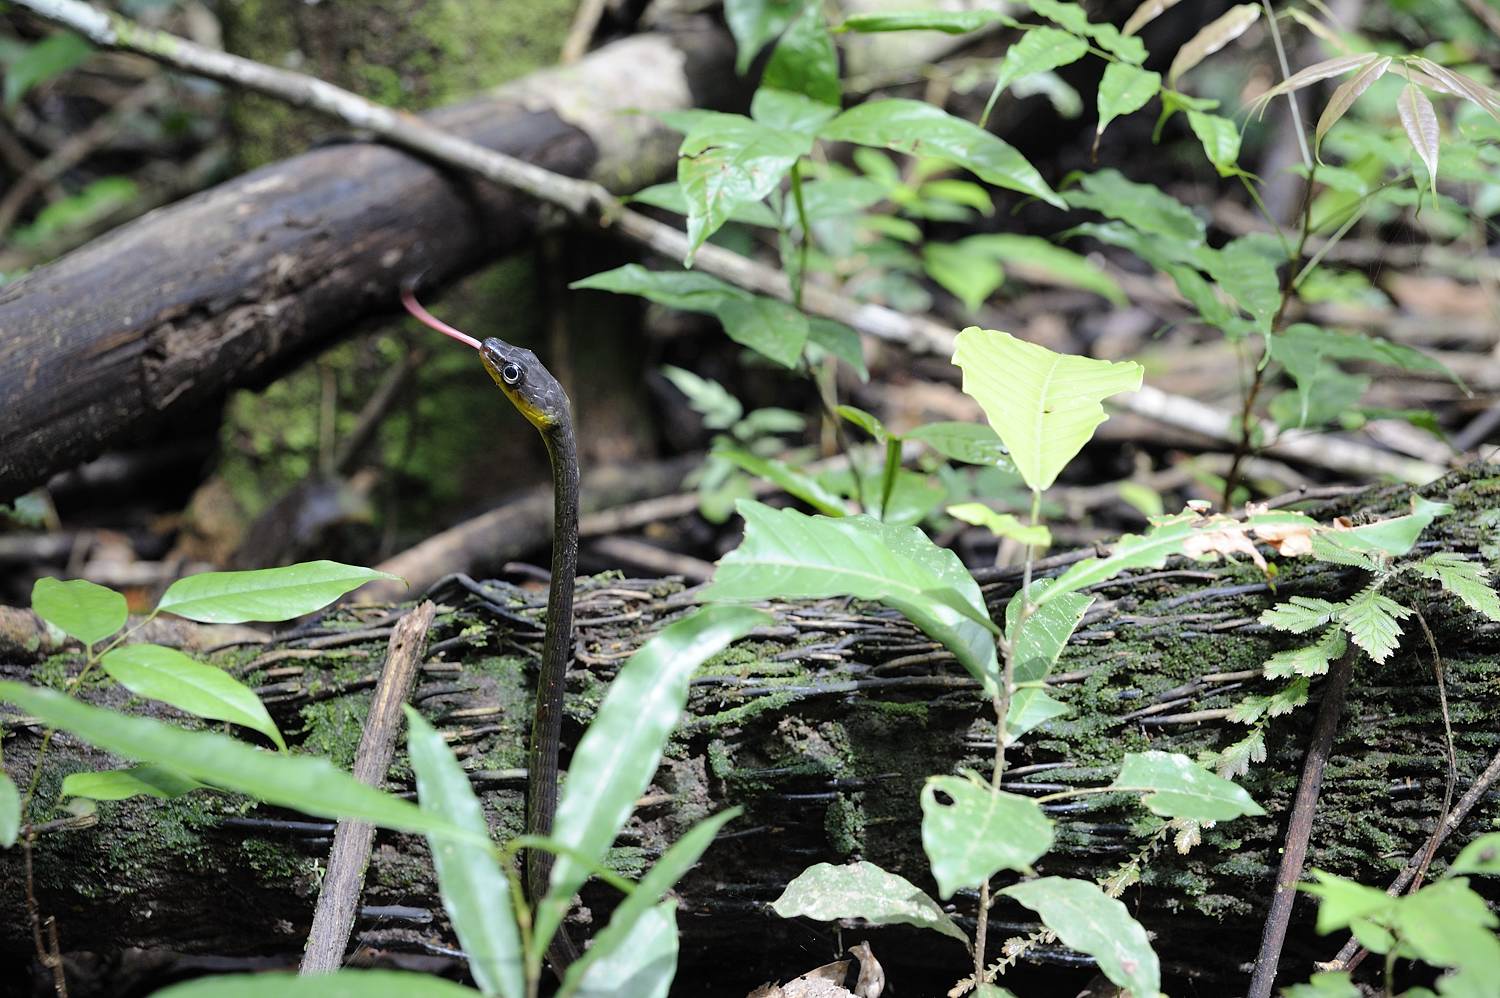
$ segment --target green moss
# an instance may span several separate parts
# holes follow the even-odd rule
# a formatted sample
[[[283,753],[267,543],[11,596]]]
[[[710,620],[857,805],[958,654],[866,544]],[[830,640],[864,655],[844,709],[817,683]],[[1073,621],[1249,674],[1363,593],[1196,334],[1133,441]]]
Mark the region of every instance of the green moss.
[[[607,869],[632,880],[639,880],[644,874],[651,864],[652,858],[651,854],[643,848],[630,846],[617,846],[609,849],[604,858],[604,864]]]
[[[863,851],[865,846],[866,816],[862,803],[863,797],[861,793],[847,794],[839,793],[825,812],[824,825],[830,846],[841,856],[849,856]]]
[[[70,653],[50,655],[32,667],[29,679],[32,683],[65,692],[71,669],[77,662],[77,656]]]
[[[297,854],[283,843],[251,836],[240,844],[240,853],[258,881],[265,886],[282,890],[290,887],[303,896],[314,894],[320,879],[319,863],[313,858]]]
[[[370,694],[356,694],[308,704],[301,708],[300,713],[303,721],[302,738],[302,750],[329,758],[338,768],[349,770],[352,766],[368,713],[370,701]]]

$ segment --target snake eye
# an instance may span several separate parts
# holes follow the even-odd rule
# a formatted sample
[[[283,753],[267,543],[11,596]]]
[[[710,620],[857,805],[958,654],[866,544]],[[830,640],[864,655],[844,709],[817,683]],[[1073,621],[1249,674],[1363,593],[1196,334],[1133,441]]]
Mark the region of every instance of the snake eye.
[[[502,378],[507,385],[513,386],[518,384],[522,380],[523,374],[522,368],[518,365],[514,363],[507,363],[502,368],[500,373]]]

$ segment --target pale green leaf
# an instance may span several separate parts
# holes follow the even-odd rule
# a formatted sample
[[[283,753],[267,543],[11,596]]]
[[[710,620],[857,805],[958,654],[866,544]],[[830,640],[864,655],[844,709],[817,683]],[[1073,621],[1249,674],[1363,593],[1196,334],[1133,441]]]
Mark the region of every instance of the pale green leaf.
[[[569,850],[557,857],[546,898],[537,906],[535,943],[542,951],[560,924],[570,900],[602,859],[654,775],[668,739],[679,720],[686,701],[689,678],[705,661],[755,628],[770,623],[769,615],[747,607],[708,606],[672,623],[650,639],[620,668],[593,720],[574,751],[555,815],[552,839]]]
[[[892,436],[882,422],[872,414],[855,406],[845,404],[837,407],[835,411],[837,415],[862,429],[879,443],[884,444],[891,440]]]
[[[927,242],[922,247],[923,266],[930,277],[960,300],[969,312],[975,312],[1004,281],[1004,270],[993,260],[969,250],[960,243]]]
[[[261,750],[227,736],[207,731],[190,731],[158,721],[94,707],[54,691],[11,682],[0,682],[0,701],[11,702],[49,725],[67,730],[79,738],[116,755],[168,768],[180,775],[318,817],[359,819],[394,830],[455,837],[479,848],[490,848],[490,843],[413,804],[362,783],[322,758]]]
[[[21,799],[16,785],[4,771],[0,769],[0,848],[10,848],[18,841],[21,819]]]
[[[1445,503],[1429,501],[1420,496],[1412,496],[1413,512],[1404,516],[1381,520],[1344,530],[1330,531],[1328,536],[1337,538],[1339,544],[1349,550],[1379,552],[1395,557],[1408,554],[1423,531],[1437,518],[1451,513],[1454,507]]]
[[[1090,38],[1102,48],[1125,62],[1138,64],[1145,59],[1146,51],[1142,42],[1137,38],[1126,36],[1111,24],[1091,22],[1082,6],[1078,4],[1061,0],[1021,0],[1037,14],[1050,20],[1071,32]]]
[[[113,590],[85,580],[61,581],[55,578],[45,577],[35,581],[32,592],[32,610],[44,620],[87,645],[96,643],[118,631],[127,622],[128,610],[125,598]]]
[[[862,381],[868,381],[868,371],[864,360],[862,343],[858,333],[844,324],[819,317],[808,317],[808,343],[806,348],[813,362],[817,362],[816,352],[821,350],[847,363]]]
[[[1100,136],[1115,118],[1130,114],[1144,107],[1160,91],[1161,79],[1160,74],[1125,63],[1111,63],[1106,67],[1099,86],[1097,99],[1098,117],[1095,134]]]
[[[921,839],[942,899],[950,898],[960,888],[977,888],[1000,870],[1029,872],[1031,864],[1050,849],[1053,838],[1053,824],[1033,799],[1006,793],[976,779],[953,776],[929,776],[921,792],[922,822]]]
[[[1186,44],[1180,48],[1169,69],[1167,77],[1168,86],[1175,88],[1181,76],[1192,69],[1208,56],[1218,51],[1245,32],[1261,15],[1261,6],[1252,2],[1235,6],[1203,28]]]
[[[1474,610],[1495,621],[1500,621],[1500,597],[1489,583],[1490,573],[1482,563],[1469,561],[1455,552],[1439,552],[1425,559],[1415,567],[1422,576],[1439,582],[1444,589]]]
[[[1500,939],[1494,931],[1500,920],[1490,909],[1485,899],[1469,887],[1466,878],[1451,878],[1436,882],[1403,899],[1396,905],[1389,927],[1401,941],[1403,952],[1414,953],[1420,960],[1434,967],[1452,968],[1453,972],[1438,979],[1438,992],[1449,998],[1490,998],[1500,977]]]
[[[806,315],[790,304],[777,299],[761,296],[754,296],[747,299],[727,299],[718,305],[715,312],[731,339],[790,369],[796,367],[809,336],[809,327]]]
[[[152,644],[129,644],[111,649],[100,660],[105,672],[127,689],[140,696],[160,701],[187,713],[207,719],[225,721],[260,731],[285,751],[286,742],[255,692],[218,667],[200,663],[174,649]]]
[[[491,850],[474,849],[452,839],[429,836],[428,843],[443,905],[468,961],[470,973],[485,994],[525,998],[525,975],[522,943],[513,907],[510,881]],[[437,814],[477,837],[488,837],[489,831],[483,808],[467,777],[442,735],[413,708],[406,706],[408,752],[422,809]]]
[[[1113,394],[1140,389],[1144,370],[1135,362],[1111,362],[1057,353],[999,331],[968,327],[958,337],[953,362],[963,370],[963,390],[977,400],[1026,483],[1037,492],[1050,487],[1063,467],[1074,457],[1106,418],[1101,401]]]
[[[844,141],[917,155],[945,158],[992,184],[1031,195],[1062,209],[1067,206],[1017,150],[985,130],[926,102],[902,99],[868,101],[840,114],[823,129],[822,137],[834,141]]]
[[[990,693],[998,692],[998,663],[993,635],[999,631],[991,622],[979,587],[953,552],[937,546],[915,526],[892,526],[863,515],[838,519],[807,516],[791,509],[776,510],[748,500],[736,504],[747,525],[741,545],[720,560],[713,579],[700,598],[747,600],[850,597],[879,601],[900,611],[930,637],[944,644]]]
[[[1192,514],[1179,514],[1160,521],[1145,535],[1124,534],[1116,543],[1108,556],[1091,558],[1075,564],[1057,578],[1053,585],[1037,596],[1037,603],[1046,604],[1062,596],[1107,581],[1123,571],[1134,568],[1161,568],[1167,557],[1183,553],[1187,542],[1197,531],[1197,517]]]
[[[687,370],[669,365],[662,365],[662,373],[687,399],[691,408],[703,416],[703,425],[709,429],[722,430],[728,429],[740,420],[744,414],[742,404],[717,381],[701,377]]]
[[[968,937],[938,905],[935,901],[908,881],[866,861],[847,865],[816,864],[797,876],[770,907],[783,918],[804,916],[823,921],[860,917],[874,925],[903,924],[937,931],[968,946]]]
[[[402,581],[395,576],[371,569],[328,561],[315,561],[283,567],[248,571],[203,573],[180,579],[168,587],[158,604],[157,610],[205,623],[239,623],[251,621],[284,621],[318,610],[366,583],[378,579]]]
[[[1318,598],[1294,596],[1289,601],[1263,611],[1259,619],[1262,624],[1293,633],[1304,633],[1327,624],[1342,605]]]
[[[7,110],[14,110],[21,98],[33,87],[54,78],[83,63],[94,51],[91,45],[78,35],[68,31],[59,31],[27,46],[4,66],[4,105]]]
[[[1384,661],[1398,647],[1401,634],[1400,620],[1412,615],[1412,610],[1380,594],[1375,587],[1371,586],[1352,597],[1335,611],[1334,617],[1348,633],[1351,639],[1377,662]]]
[[[1435,186],[1439,157],[1439,126],[1435,110],[1430,100],[1422,90],[1413,83],[1408,83],[1397,101],[1398,116],[1408,137],[1427,170],[1430,184]]]
[[[693,256],[706,239],[727,222],[737,206],[762,200],[778,187],[796,161],[811,150],[812,140],[805,134],[773,128],[744,116],[701,111],[714,117],[697,119],[680,146],[677,178],[689,208],[687,228],[690,244],[684,264],[690,264]],[[669,124],[674,118],[664,115]]]
[[[1088,208],[1123,222],[1144,235],[1163,237],[1153,245],[1169,260],[1196,261],[1206,238],[1205,224],[1186,205],[1152,185],[1130,181],[1116,170],[1109,169],[1082,176],[1079,188],[1068,191],[1068,203],[1075,208]],[[1089,230],[1090,235],[1104,235]]]
[[[1014,681],[1018,683],[1040,681],[1049,674],[1078,624],[1095,601],[1095,597],[1068,591],[1034,604],[1023,621],[1021,617],[1023,602],[1019,595],[1011,599],[1006,608],[1005,635],[1012,648]],[[1032,600],[1039,600],[1055,583],[1051,580],[1037,580],[1031,586]]]
[[[1048,27],[1037,27],[1026,31],[1019,40],[1008,47],[999,67],[992,91],[979,121],[986,122],[999,94],[1014,81],[1074,63],[1088,53],[1088,43],[1073,33]]]
[[[803,94],[762,86],[756,92],[751,103],[751,118],[772,128],[813,136],[841,110],[836,103],[825,103]],[[775,225],[775,220],[768,207],[761,202],[749,202],[746,206],[764,210],[772,219],[771,225]],[[845,213],[858,211],[854,206],[845,206]],[[808,188],[815,185],[804,184],[804,199]],[[733,213],[730,220],[738,220],[737,213]],[[809,218],[815,217],[809,209]]]
[[[1283,679],[1295,676],[1317,677],[1326,674],[1332,661],[1345,653],[1347,643],[1343,630],[1331,627],[1312,644],[1274,653],[1264,664],[1264,675],[1270,679]]]
[[[926,10],[892,10],[852,14],[843,21],[838,30],[866,33],[918,30],[930,30],[953,34],[965,34],[997,23],[1010,27],[1020,27],[1019,23],[1002,13],[990,10],[966,10],[948,11]]]
[[[1485,875],[1500,876],[1500,831],[1478,837],[1465,846],[1449,868],[1449,876],[1467,873]]]
[[[1284,988],[1282,992],[1283,998],[1361,998],[1362,992],[1352,981],[1348,971],[1314,973],[1306,983],[1294,985]]]
[[[657,207],[684,216],[689,214],[690,208],[679,184],[674,180],[645,188],[622,200]],[[762,227],[773,228],[777,226],[777,217],[764,202],[747,202],[736,207],[730,214],[730,221]],[[756,94],[758,100],[761,95],[762,91]]]
[[[1007,712],[1005,742],[1007,746],[1013,744],[1030,731],[1054,719],[1071,713],[1071,708],[1055,699],[1039,687],[1026,687],[1015,691]]]
[[[1398,901],[1384,892],[1320,870],[1312,870],[1313,883],[1298,884],[1299,889],[1320,899],[1316,927],[1319,934],[1325,934],[1350,927],[1353,922],[1386,916]]]
[[[634,919],[618,943],[612,946],[596,960],[588,963],[574,990],[565,989],[560,994],[588,998],[667,998],[677,969],[679,939],[676,918],[677,901],[668,900],[649,908]],[[593,953],[597,941],[584,956]]]
[[[1004,446],[992,428],[982,424],[951,421],[926,424],[907,433],[905,439],[923,442],[948,459],[965,463],[1006,468],[1012,467]]]
[[[65,777],[59,792],[60,797],[82,797],[98,801],[120,800],[142,795],[167,800],[174,799],[194,790],[205,788],[206,784],[180,775],[168,768],[154,765],[143,765],[125,769],[97,772],[76,772]]]
[[[963,522],[986,528],[998,538],[1011,538],[1025,545],[1046,548],[1052,544],[1050,531],[1044,524],[1030,525],[1022,523],[1014,514],[1002,514],[980,503],[966,503],[947,507],[947,514]]]
[[[479,998],[480,993],[439,977],[415,973],[381,970],[346,970],[328,974],[301,976],[291,973],[259,973],[205,977],[172,986],[155,992],[153,998]]]
[[[848,514],[848,509],[841,498],[824,487],[817,479],[798,470],[777,459],[764,458],[721,438],[711,452],[713,456],[726,460],[746,471],[772,483],[826,515],[838,517]]]
[[[1160,989],[1159,961],[1142,926],[1132,917],[1123,903],[1107,896],[1097,885],[1083,881],[1054,877],[1043,878],[1014,885],[1001,891],[1039,914],[1042,920],[1066,946],[1095,958],[1101,971],[1114,983],[1129,990],[1134,998],[1156,998]]]
[[[1187,114],[1190,126],[1202,146],[1205,154],[1220,176],[1227,177],[1239,172],[1237,163],[1241,142],[1240,131],[1233,121],[1223,117],[1204,112],[1189,110]]]
[[[1261,815],[1265,813],[1243,788],[1199,766],[1185,755],[1158,751],[1126,754],[1119,774],[1110,787],[1121,790],[1150,791],[1141,801],[1153,812],[1164,817],[1211,821],[1229,820],[1236,817]]]
[[[1319,149],[1324,136],[1343,116],[1357,99],[1388,70],[1393,60],[1390,56],[1380,57],[1359,69],[1352,77],[1335,89],[1318,120],[1315,130],[1315,150]]]
[[[1079,288],[1095,293],[1118,305],[1125,305],[1127,300],[1122,289],[1105,271],[1083,256],[1055,245],[1042,237],[1005,233],[970,236],[955,244],[965,251],[985,255],[1003,263],[1011,274],[1031,282]]]
[[[777,44],[763,74],[761,84],[764,88],[802,94],[818,102],[838,107],[841,97],[838,73],[838,57],[831,37],[825,25],[821,6],[813,2],[802,15],[793,20]]]
[[[1340,540],[1338,530],[1313,534],[1310,539],[1311,553],[1312,557],[1320,561],[1360,568],[1367,571],[1374,572],[1381,570],[1383,557],[1378,553],[1367,552],[1351,546],[1347,546]]]

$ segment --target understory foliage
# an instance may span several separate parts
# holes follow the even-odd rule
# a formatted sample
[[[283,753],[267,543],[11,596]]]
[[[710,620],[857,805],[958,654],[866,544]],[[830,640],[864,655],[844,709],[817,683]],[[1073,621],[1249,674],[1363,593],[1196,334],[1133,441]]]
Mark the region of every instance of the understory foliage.
[[[225,790],[325,818],[354,818],[427,837],[446,910],[481,993],[513,998],[537,994],[544,957],[580,886],[597,875],[624,897],[560,985],[562,995],[665,996],[676,972],[678,938],[671,889],[736,813],[722,812],[693,827],[636,883],[607,871],[602,860],[651,780],[699,665],[770,618],[739,603],[848,596],[892,607],[953,654],[992,713],[996,747],[990,771],[931,774],[920,794],[921,839],[938,897],[869,862],[808,867],[771,906],[779,916],[919,926],[955,943],[953,995],[1009,996],[1000,975],[1031,946],[1055,940],[1092,958],[1105,976],[1136,998],[1161,992],[1161,967],[1146,932],[1119,897],[1140,879],[1140,858],[1096,881],[1038,874],[1059,832],[1044,805],[1087,794],[1135,801],[1186,852],[1205,826],[1265,813],[1233,780],[1264,759],[1267,724],[1306,702],[1311,684],[1343,656],[1391,657],[1418,611],[1386,594],[1396,580],[1422,581],[1494,621],[1500,604],[1484,566],[1452,552],[1417,552],[1422,531],[1450,508],[1418,498],[1407,515],[1359,525],[1247,505],[1241,517],[1195,509],[1167,515],[1154,494],[1131,500],[1153,511],[1148,529],[1046,578],[1032,576],[1034,557],[1052,543],[1042,515],[1046,494],[1106,418],[1105,400],[1143,387],[1142,365],[1061,354],[995,329],[966,328],[951,357],[985,423],[938,422],[903,432],[836,398],[838,364],[867,377],[858,334],[800,307],[810,278],[908,312],[929,308],[928,278],[972,314],[1012,279],[1066,285],[1124,303],[1122,287],[1089,257],[1039,236],[991,232],[948,242],[924,238],[922,222],[968,222],[996,212],[995,192],[1094,216],[1059,237],[1125,250],[1170,280],[1202,324],[1251,350],[1240,431],[1246,451],[1282,433],[1398,416],[1432,428],[1428,413],[1394,413],[1362,404],[1371,380],[1344,363],[1445,371],[1417,349],[1285,317],[1292,299],[1356,298],[1372,290],[1358,273],[1327,268],[1325,252],[1357,223],[1415,206],[1450,222],[1466,211],[1437,188],[1437,176],[1485,183],[1494,165],[1500,93],[1428,56],[1390,52],[1349,34],[1335,36],[1347,52],[1294,73],[1260,97],[1253,113],[1314,82],[1338,78],[1300,167],[1307,189],[1297,231],[1254,233],[1213,245],[1201,214],[1156,187],[1105,168],[1052,184],[983,123],[1005,94],[1044,92],[1065,104],[1070,90],[1054,71],[1086,59],[1102,60],[1094,143],[1115,120],[1158,104],[1157,131],[1181,114],[1208,163],[1259,202],[1258,180],[1240,167],[1241,123],[1183,88],[1185,76],[1264,17],[1261,4],[1236,5],[1179,48],[1165,76],[1143,68],[1148,52],[1136,33],[1173,3],[1149,0],[1121,27],[1091,21],[1076,3],[1025,0],[1025,17],[986,11],[882,11],[831,24],[812,0],[726,0],[743,70],[771,47],[749,116],[691,109],[662,116],[683,134],[676,181],[637,192],[634,201],[683,216],[692,244],[683,269],[615,268],[574,285],[711,315],[756,359],[815,381],[831,427],[863,435],[843,471],[817,471],[782,439],[808,429],[803,415],[772,407],[750,411],[720,384],[678,367],[665,372],[718,438],[697,480],[706,517],[743,519],[744,540],[720,561],[697,609],[662,629],[621,670],[572,759],[551,837],[495,843],[461,765],[433,726],[408,709],[408,745],[418,803],[364,785],[315,756],[292,754],[256,694],[222,670],[165,647],[130,642],[124,598],[90,582],[39,581],[32,608],[83,647],[83,671],[63,691],[3,682],[0,699],[138,765],[68,777],[61,796],[75,803]],[[1046,682],[1100,583],[1168,559],[1247,558],[1274,580],[1277,561],[1307,557],[1360,571],[1363,585],[1342,602],[1294,597],[1265,611],[1262,622],[1300,641],[1264,662],[1266,686],[1234,708],[1246,735],[1201,759],[1157,751],[1128,753],[1110,783],[1031,798],[1001,790],[1008,749],[1071,709]],[[1500,834],[1475,840],[1436,882],[1400,899],[1320,872],[1303,888],[1320,899],[1319,931],[1347,930],[1387,964],[1413,959],[1437,968],[1436,994],[1477,995],[1500,975],[1496,922],[1466,878],[1500,873]],[[956,34],[999,28],[1013,33],[1007,52],[968,85],[991,88],[977,123],[914,99],[875,99],[845,107],[835,36],[843,32],[938,31]],[[282,621],[315,611],[381,573],[324,561],[282,569],[198,575],[173,584],[154,611],[206,622]],[[167,989],[173,995],[461,995],[473,990],[419,975],[346,971],[331,978],[215,978]],[[960,520],[1025,549],[1025,581],[997,625],[972,575],[925,530]],[[747,231],[774,241],[792,300],[757,294],[688,268],[707,242],[744,238]],[[192,727],[86,706],[75,695],[98,671],[134,694],[188,714]],[[1035,913],[1044,929],[990,957],[988,911],[1002,894]],[[0,842],[31,835],[37,768],[25,792],[0,779]],[[548,894],[531,907],[522,899],[515,855],[533,847],[556,853]],[[1327,973],[1289,991],[1296,996],[1356,995],[1347,973]],[[959,893],[978,892],[977,932],[966,932],[945,905]],[[758,477],[814,512],[754,501]],[[1355,116],[1356,103],[1395,109],[1395,123]],[[1435,96],[1453,109],[1453,137],[1444,143]],[[1329,27],[1301,10],[1295,20],[1323,36]],[[242,727],[260,746],[207,728]]]

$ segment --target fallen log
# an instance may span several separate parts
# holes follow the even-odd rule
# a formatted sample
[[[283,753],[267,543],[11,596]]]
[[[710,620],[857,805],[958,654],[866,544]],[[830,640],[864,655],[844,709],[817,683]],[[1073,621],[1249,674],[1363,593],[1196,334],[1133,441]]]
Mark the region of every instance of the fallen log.
[[[396,149],[370,142],[340,142],[262,168],[137,220],[0,288],[0,396],[7,404],[0,430],[0,502],[118,443],[136,439],[237,387],[256,387],[356,328],[361,319],[393,311],[399,284],[426,271],[429,285],[441,285],[530,240],[543,209],[531,198],[434,167]],[[615,190],[634,190],[671,171],[679,137],[646,111],[725,105],[738,88],[731,39],[705,19],[687,19],[674,32],[638,35],[601,48],[572,66],[535,73],[486,97],[434,112],[427,119],[447,131],[569,177],[586,177]]]
[[[732,804],[746,810],[681,885],[684,977],[701,993],[744,993],[763,980],[799,973],[837,951],[837,926],[779,920],[765,906],[810,863],[866,858],[933,891],[919,839],[918,793],[926,774],[987,767],[995,732],[973,683],[949,656],[895,614],[877,607],[831,601],[777,605],[776,624],[720,656],[693,683],[689,712],[649,793],[610,856],[617,869],[635,875],[695,820]],[[1360,572],[1326,564],[1284,563],[1275,595],[1253,566],[1181,563],[1107,583],[1056,670],[1055,695],[1073,709],[1012,749],[1007,788],[1032,795],[1109,782],[1123,752],[1153,748],[1191,753],[1221,749],[1245,733],[1225,715],[1244,696],[1277,688],[1258,674],[1267,656],[1293,642],[1256,622],[1266,605],[1296,595],[1344,598],[1362,584]],[[205,792],[175,800],[102,803],[92,826],[42,835],[34,853],[42,909],[59,919],[64,950],[113,954],[130,946],[227,957],[300,954],[332,826]],[[1152,932],[1171,982],[1193,981],[1199,993],[1235,993],[1253,956],[1314,711],[1307,707],[1271,722],[1266,758],[1241,781],[1269,815],[1208,828],[1185,856],[1140,805],[1104,794],[1048,806],[1061,827],[1041,872],[1103,877],[1142,856],[1141,880],[1124,898]],[[1309,865],[1384,886],[1439,819],[1447,767],[1442,718],[1425,643],[1413,628],[1391,660],[1357,665],[1314,827]],[[483,599],[461,588],[443,590],[429,658],[412,701],[446,732],[481,792],[497,836],[516,835],[521,825],[523,743],[541,628],[531,622],[545,595],[494,582]],[[221,660],[256,683],[280,725],[304,747],[350,764],[392,615],[366,606],[268,646],[227,650]],[[1500,750],[1494,705],[1498,628],[1425,584],[1387,590],[1422,611],[1442,650],[1461,792]],[[570,679],[565,741],[576,739],[617,666],[651,633],[694,600],[677,582],[604,578],[585,581],[578,599],[577,663]],[[362,951],[454,954],[420,838],[379,834],[355,941]],[[1500,466],[1474,466],[1421,490],[1456,507],[1427,531],[1423,544],[1466,553],[1500,544],[1494,509]],[[939,994],[966,965],[956,944],[899,928],[865,931],[891,979],[911,994]],[[12,963],[30,952],[19,855],[0,853],[0,949]],[[43,767],[42,819],[65,773],[117,763],[61,734]],[[1285,966],[1298,980],[1342,943],[1310,932],[1311,902],[1299,900]],[[1316,516],[1404,513],[1410,492],[1394,486],[1315,505]],[[6,765],[13,775],[29,772],[39,733],[23,725],[6,739]],[[1490,790],[1437,863],[1500,815],[1500,795]],[[1023,935],[1034,927],[1025,909],[1001,906],[992,914],[991,939]],[[613,902],[610,890],[589,886],[579,918],[600,923]],[[0,675],[41,681],[62,671],[54,657],[45,672],[6,660]],[[1001,572],[984,587],[997,614],[1017,584]],[[1067,966],[1077,956],[1041,945],[1027,959]],[[122,707],[118,689],[92,687],[88,699]],[[973,918],[974,898],[957,896],[957,919]],[[390,785],[410,787],[399,764]]]

